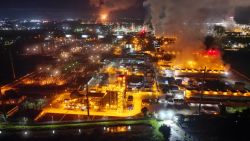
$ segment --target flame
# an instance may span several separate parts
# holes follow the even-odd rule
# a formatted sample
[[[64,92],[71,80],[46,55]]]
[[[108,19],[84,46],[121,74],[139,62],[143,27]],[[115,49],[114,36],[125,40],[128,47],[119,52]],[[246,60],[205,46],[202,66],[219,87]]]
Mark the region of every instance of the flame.
[[[106,21],[108,17],[108,14],[106,13],[102,13],[100,16],[101,21]]]
[[[181,69],[189,69],[202,70],[206,67],[207,70],[215,71],[214,70],[226,71],[227,69],[222,60],[219,52],[213,50],[209,50],[206,52],[207,51],[199,52],[199,51],[192,54],[187,57],[184,56],[186,55],[182,55],[183,53],[180,54],[180,57],[179,55],[173,60],[174,68]]]

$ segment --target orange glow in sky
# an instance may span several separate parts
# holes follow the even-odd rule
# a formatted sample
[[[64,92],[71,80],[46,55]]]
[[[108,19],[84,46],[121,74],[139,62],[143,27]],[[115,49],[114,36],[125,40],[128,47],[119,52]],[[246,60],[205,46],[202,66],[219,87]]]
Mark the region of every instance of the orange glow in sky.
[[[106,21],[108,17],[108,14],[106,13],[102,13],[100,17],[102,21]]]

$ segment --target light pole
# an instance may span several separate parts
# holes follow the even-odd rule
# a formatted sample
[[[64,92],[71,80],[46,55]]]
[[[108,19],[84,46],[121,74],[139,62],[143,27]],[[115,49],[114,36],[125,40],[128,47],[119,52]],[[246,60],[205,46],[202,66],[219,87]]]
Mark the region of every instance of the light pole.
[[[201,89],[200,98],[199,102],[200,100],[199,105],[199,109],[198,113],[200,116],[201,112],[201,103],[203,98],[204,88],[205,84],[206,70],[206,66],[205,66],[203,74],[202,86]]]
[[[7,113],[6,113],[4,100],[2,100],[2,104],[3,108],[2,110],[3,114],[3,118],[6,123],[7,119]],[[1,85],[0,87],[0,97],[1,99],[4,95],[1,91]]]
[[[12,41],[5,41],[4,46],[7,48],[8,52],[11,65],[12,72],[13,78],[14,79],[16,79],[15,69],[14,68],[13,57],[11,51],[11,47],[14,43],[13,39]]]
[[[90,110],[89,112],[90,107],[89,102],[89,95],[88,88],[88,84],[86,85],[86,89],[87,93],[86,91],[87,103],[87,112],[88,118],[90,115]]]
[[[51,117],[51,121],[53,124],[54,121],[53,114]]]

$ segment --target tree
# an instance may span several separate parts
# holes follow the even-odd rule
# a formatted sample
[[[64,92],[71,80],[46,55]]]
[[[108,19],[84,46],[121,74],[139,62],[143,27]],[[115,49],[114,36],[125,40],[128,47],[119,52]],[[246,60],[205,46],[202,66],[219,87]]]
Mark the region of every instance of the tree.
[[[159,130],[163,135],[165,139],[165,140],[169,140],[171,131],[171,128],[165,125],[162,125],[159,129]]]
[[[143,112],[144,117],[146,117],[148,113],[148,109],[149,108],[145,107],[141,109],[142,114]]]
[[[7,114],[3,113],[4,114],[0,114],[0,119],[3,119],[4,122],[7,122]]]

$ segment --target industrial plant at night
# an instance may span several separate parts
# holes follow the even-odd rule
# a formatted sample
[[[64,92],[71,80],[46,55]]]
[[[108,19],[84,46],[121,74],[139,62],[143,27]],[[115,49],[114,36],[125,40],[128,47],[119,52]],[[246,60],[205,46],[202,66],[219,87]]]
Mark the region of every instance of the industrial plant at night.
[[[246,0],[235,1],[231,0],[179,0],[82,0],[70,1],[26,0],[22,3],[16,0],[2,2],[0,9],[0,60],[1,64],[0,75],[0,141],[29,140],[51,140],[128,141],[247,141],[250,137],[247,130],[250,123],[250,68],[248,64],[250,57],[250,21],[249,12],[250,2]]]

